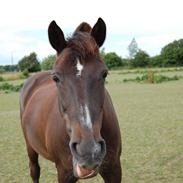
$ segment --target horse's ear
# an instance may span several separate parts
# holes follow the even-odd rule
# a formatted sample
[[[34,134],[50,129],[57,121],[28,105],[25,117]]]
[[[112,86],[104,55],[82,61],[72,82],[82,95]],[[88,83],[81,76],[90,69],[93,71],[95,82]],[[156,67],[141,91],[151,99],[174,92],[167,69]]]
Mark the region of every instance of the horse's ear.
[[[57,52],[57,54],[61,53],[61,52],[66,46],[66,41],[64,37],[63,31],[60,28],[56,23],[55,21],[52,21],[49,26],[48,29],[48,35],[50,43],[52,46]]]
[[[106,25],[104,21],[103,21],[100,17],[94,26],[91,32],[91,34],[94,38],[99,47],[101,47],[103,44],[105,40],[106,34]]]
[[[84,22],[82,23],[78,26],[74,32],[75,33],[80,31],[81,32],[88,32],[89,33],[90,32],[92,28],[91,27],[88,23]]]

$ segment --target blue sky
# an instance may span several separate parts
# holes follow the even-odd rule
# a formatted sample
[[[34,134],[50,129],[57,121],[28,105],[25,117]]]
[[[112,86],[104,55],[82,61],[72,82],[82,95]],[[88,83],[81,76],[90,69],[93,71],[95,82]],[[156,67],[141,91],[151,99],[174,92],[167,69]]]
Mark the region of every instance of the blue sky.
[[[52,20],[56,20],[57,24],[62,28],[66,36],[72,33],[77,26],[84,20],[93,26],[99,17],[102,17],[106,23],[107,27],[107,38],[104,45],[106,52],[114,51],[123,57],[128,57],[128,52],[127,48],[134,36],[138,44],[139,48],[148,52],[152,56],[160,53],[161,48],[173,40],[183,38],[183,25],[182,21],[183,13],[182,9],[183,5],[183,0],[177,0],[116,0],[102,1],[94,0],[90,1],[82,0],[73,1],[69,0],[65,1],[57,0],[48,1],[38,0],[27,1],[23,0],[7,0],[1,2],[0,21],[0,65],[11,64],[12,56],[14,64],[15,64],[24,56],[33,51],[36,52],[40,60],[50,54],[54,54],[55,52],[49,44],[47,36],[47,27]]]

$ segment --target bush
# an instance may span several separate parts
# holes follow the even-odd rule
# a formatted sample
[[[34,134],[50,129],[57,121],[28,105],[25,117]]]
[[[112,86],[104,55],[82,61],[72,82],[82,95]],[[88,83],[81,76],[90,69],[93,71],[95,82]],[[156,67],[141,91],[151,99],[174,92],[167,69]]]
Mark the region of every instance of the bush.
[[[1,75],[0,77],[0,82],[3,81],[4,81],[4,79]]]
[[[150,57],[149,56],[145,51],[139,50],[136,54],[134,58],[131,63],[132,67],[147,67],[149,63]]]
[[[178,39],[180,40],[176,40],[163,47],[161,51],[161,55],[163,59],[163,62],[164,66],[182,66],[183,64],[183,39]]]
[[[6,71],[5,70],[1,65],[0,67],[0,74],[2,74]]]
[[[23,77],[24,75],[26,79],[27,78],[29,77],[29,73],[28,69],[25,69],[22,73]]]
[[[172,77],[170,77],[162,75],[155,75],[153,71],[151,71],[145,74],[143,74],[140,78],[139,76],[134,79],[126,79],[126,78],[122,81],[125,82],[132,82],[147,83],[160,83],[168,81],[179,80],[181,77],[182,79],[182,76],[178,76],[176,75]]]
[[[7,92],[8,91],[12,91],[16,92],[20,91],[21,87],[22,89],[23,83],[19,85],[13,85],[6,82],[4,84],[3,82],[0,86],[0,90],[3,90]]]
[[[26,56],[25,56],[18,62],[18,66],[21,71],[24,71],[26,69],[30,72],[35,72],[40,71],[40,64],[37,58],[37,54],[34,52],[30,53],[30,55]]]
[[[148,71],[147,74],[147,82],[150,83],[154,83],[155,75],[154,76],[154,71]]]
[[[49,55],[48,57],[44,58],[41,64],[41,69],[44,70],[51,70],[56,59],[56,56],[54,55]]]
[[[163,65],[163,60],[161,55],[156,55],[158,56],[151,57],[149,63],[150,66],[153,67],[163,67],[164,63]]]
[[[161,83],[165,81],[168,81],[179,80],[179,77],[175,75],[176,76],[170,77],[162,75],[157,75],[155,78],[155,83]]]
[[[24,71],[19,74],[19,78],[21,79],[25,79],[29,77],[29,72],[26,68]]]
[[[122,60],[122,58],[118,56],[115,52],[109,52],[111,53],[107,53],[104,57],[104,60],[106,64],[109,69],[119,67],[123,65]]]
[[[0,65],[0,72],[1,74],[5,72],[14,72],[18,70],[18,66],[16,65],[3,65],[5,66]]]

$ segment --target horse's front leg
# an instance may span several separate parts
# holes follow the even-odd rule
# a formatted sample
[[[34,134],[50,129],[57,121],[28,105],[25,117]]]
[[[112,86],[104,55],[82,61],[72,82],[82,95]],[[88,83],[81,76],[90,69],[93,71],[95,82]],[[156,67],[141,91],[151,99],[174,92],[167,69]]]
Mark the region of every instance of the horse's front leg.
[[[40,167],[38,161],[38,155],[28,143],[27,141],[26,143],[27,147],[27,151],[29,158],[30,176],[31,175],[33,182],[34,183],[39,183],[40,173]]]
[[[121,183],[122,179],[122,172],[120,162],[120,161],[119,159],[115,165],[111,167],[110,165],[101,172],[100,173],[102,177],[103,178],[105,183]]]
[[[58,177],[58,183],[76,183],[77,182],[77,178],[75,176],[74,178],[73,172],[65,171],[61,165],[56,164],[57,171]]]

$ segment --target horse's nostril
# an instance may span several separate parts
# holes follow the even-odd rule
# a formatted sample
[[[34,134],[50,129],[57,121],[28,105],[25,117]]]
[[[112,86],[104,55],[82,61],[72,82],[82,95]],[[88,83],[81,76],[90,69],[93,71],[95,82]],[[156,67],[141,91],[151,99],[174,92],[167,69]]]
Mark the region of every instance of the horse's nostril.
[[[77,153],[78,155],[77,148],[77,147],[79,143],[77,142],[71,142],[70,145],[71,152],[76,155]]]
[[[75,158],[79,160],[80,159],[84,159],[88,161],[90,161],[90,157],[91,159],[91,161],[98,159],[103,159],[106,153],[106,145],[104,140],[102,138],[101,140],[96,143],[97,142],[87,143],[81,143],[77,141],[71,141],[70,144],[70,149],[72,154]]]
[[[105,157],[106,151],[106,145],[104,140],[103,139],[99,141],[98,144],[100,144],[100,153],[104,155]]]
[[[76,142],[72,144],[74,150],[76,151],[77,149],[77,144],[79,143]]]

